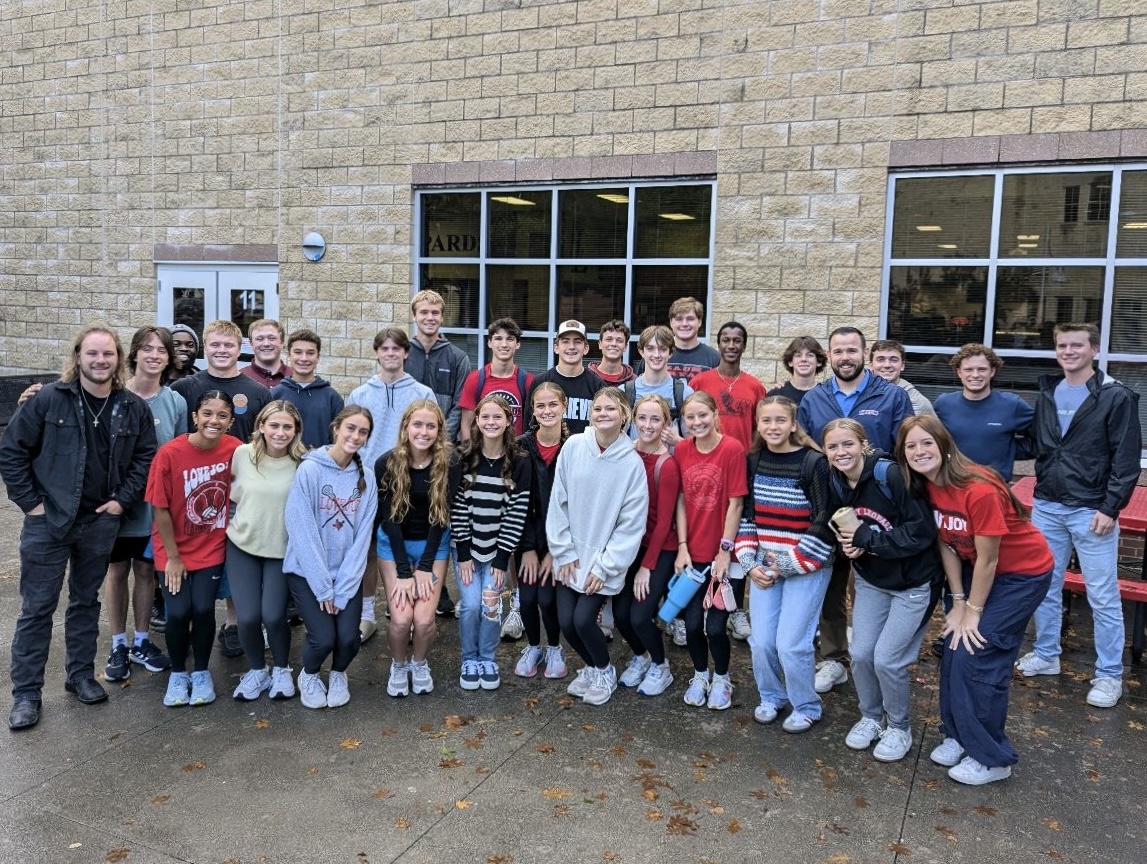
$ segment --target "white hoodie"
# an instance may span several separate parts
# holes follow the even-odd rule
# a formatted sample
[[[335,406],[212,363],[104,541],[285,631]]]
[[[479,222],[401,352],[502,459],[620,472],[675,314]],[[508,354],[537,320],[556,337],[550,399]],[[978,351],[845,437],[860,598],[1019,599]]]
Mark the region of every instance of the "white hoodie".
[[[599,594],[616,596],[622,588],[628,568],[636,558],[645,529],[648,509],[648,484],[644,465],[632,442],[623,434],[602,453],[592,428],[570,437],[560,451],[555,466],[553,486],[547,515],[546,530],[555,570],[574,561],[579,563],[576,579],[568,585],[581,593],[589,575],[595,575],[605,583]]]

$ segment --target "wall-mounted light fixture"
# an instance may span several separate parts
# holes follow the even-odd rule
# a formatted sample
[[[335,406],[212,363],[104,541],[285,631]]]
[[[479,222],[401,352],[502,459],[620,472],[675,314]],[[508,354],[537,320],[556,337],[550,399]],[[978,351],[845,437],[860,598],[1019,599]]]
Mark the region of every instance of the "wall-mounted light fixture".
[[[322,259],[326,250],[326,243],[324,238],[319,232],[310,232],[303,238],[303,250],[305,257],[311,261],[316,262]]]

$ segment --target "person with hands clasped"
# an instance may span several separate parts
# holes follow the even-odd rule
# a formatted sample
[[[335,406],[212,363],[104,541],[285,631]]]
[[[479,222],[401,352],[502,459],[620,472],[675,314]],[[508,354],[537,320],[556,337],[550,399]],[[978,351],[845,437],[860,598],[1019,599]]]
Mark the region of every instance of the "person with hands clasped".
[[[556,590],[558,615],[566,640],[586,664],[566,690],[589,704],[602,705],[610,699],[617,686],[616,671],[610,661],[607,641],[596,621],[607,599],[621,592],[627,571],[637,554],[646,523],[648,504],[648,488],[643,464],[624,430],[630,419],[630,404],[620,389],[608,387],[597,392],[591,404],[590,429],[570,437],[558,457],[545,527],[559,583]]]
[[[797,404],[784,396],[767,396],[756,407],[756,429],[747,472],[749,490],[736,544],[738,560],[750,580],[749,598],[753,627],[748,641],[760,702],[753,716],[761,724],[772,723],[787,703],[793,709],[782,725],[790,734],[808,731],[821,717],[821,700],[814,687],[815,671],[814,636],[823,598],[828,585],[835,542],[828,524],[828,468],[824,458],[796,422]]]
[[[909,668],[919,657],[920,646],[943,580],[936,540],[936,525],[926,498],[911,494],[899,464],[872,450],[863,426],[853,419],[841,418],[827,422],[823,432],[822,447],[832,467],[828,511],[834,514],[831,524],[842,544],[842,553],[851,560],[856,575],[850,655],[861,714],[844,741],[850,749],[863,750],[875,743],[873,755],[878,761],[893,762],[904,758],[912,748]]]
[[[1028,512],[994,470],[969,462],[954,444],[948,430],[932,415],[906,418],[897,436],[896,459],[909,469],[911,491],[929,500],[939,532],[940,552],[950,593],[947,599],[944,634],[949,640],[940,665],[940,715],[946,738],[931,753],[932,762],[949,767],[949,777],[963,784],[980,785],[1008,778],[1019,757],[1005,732],[1012,666],[1018,655],[1027,623],[1047,593],[1055,560],[1042,534],[1030,523]]]
[[[373,421],[367,408],[351,405],[344,408],[332,421],[332,446],[309,451],[300,463],[287,497],[285,519],[290,528],[283,565],[292,594],[308,632],[298,684],[302,704],[309,708],[337,708],[349,702],[350,696],[346,671],[360,648],[359,624],[362,604],[361,585],[377,509],[377,484],[368,481],[360,453],[372,433]],[[328,656],[332,657],[328,685],[324,685],[320,677],[321,667]]]
[[[379,491],[377,546],[377,559],[390,610],[387,637],[392,660],[386,692],[393,697],[405,696],[412,690],[417,695],[432,692],[434,684],[426,656],[437,634],[436,614],[450,552],[449,510],[460,472],[452,465],[445,418],[436,400],[424,399],[410,403],[401,417],[396,447],[380,456],[373,468]],[[413,636],[413,650],[407,652]]]
[[[675,570],[679,572],[694,565],[709,569],[709,588],[697,591],[683,612],[688,646],[695,673],[684,695],[685,704],[723,710],[731,705],[732,685],[728,675],[731,645],[726,626],[731,609],[724,607],[720,589],[726,582],[747,489],[745,451],[738,441],[720,433],[716,401],[706,392],[695,392],[685,400],[682,413],[689,437],[677,444],[673,454],[680,468],[682,489],[676,508],[678,547]],[[713,656],[714,674],[711,683],[709,676],[709,655]]]

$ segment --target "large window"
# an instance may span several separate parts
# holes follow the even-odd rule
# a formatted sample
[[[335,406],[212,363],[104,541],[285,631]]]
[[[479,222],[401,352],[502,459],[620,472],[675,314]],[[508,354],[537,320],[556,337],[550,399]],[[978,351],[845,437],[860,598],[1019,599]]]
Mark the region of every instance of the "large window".
[[[477,363],[486,362],[486,329],[495,318],[513,317],[524,331],[518,363],[537,372],[553,366],[553,334],[559,322],[573,317],[585,323],[592,342],[603,324],[612,319],[623,319],[635,333],[652,323],[668,323],[668,307],[677,297],[694,296],[709,310],[712,283],[714,187],[708,182],[517,187],[420,191],[416,197],[417,288],[433,288],[447,299],[443,331]]]
[[[920,173],[892,175],[890,185],[881,334],[904,343],[910,355],[910,379],[927,392],[952,389],[957,385],[947,360],[963,343],[976,341],[991,345],[1006,361],[996,383],[1031,398],[1039,375],[1056,369],[1051,331],[1059,322],[1097,323],[1101,333],[1100,367],[1136,389],[1147,379],[1147,165],[1087,166],[958,173]]]

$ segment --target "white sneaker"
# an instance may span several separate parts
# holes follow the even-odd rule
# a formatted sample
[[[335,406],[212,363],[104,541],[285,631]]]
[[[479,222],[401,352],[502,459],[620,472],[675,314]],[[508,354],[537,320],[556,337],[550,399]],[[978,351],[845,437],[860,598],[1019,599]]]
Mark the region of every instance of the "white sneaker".
[[[1025,655],[1016,662],[1016,667],[1026,677],[1032,677],[1040,675],[1058,675],[1062,671],[1059,658],[1046,659],[1039,656],[1036,652],[1032,651]]]
[[[814,685],[815,692],[820,694],[829,692],[834,687],[846,683],[848,679],[847,671],[842,663],[836,660],[826,660],[817,664]]]
[[[262,693],[270,689],[271,685],[271,677],[266,668],[249,670],[242,676],[238,685],[233,693],[233,699],[237,701],[253,701],[258,699]]]
[[[1121,679],[1103,677],[1094,679],[1090,682],[1092,686],[1085,701],[1091,706],[1101,708],[1111,708],[1116,706],[1123,693],[1123,689]]]
[[[567,693],[578,698],[583,698],[591,684],[591,667],[582,667],[576,674],[575,679],[567,686]]]
[[[619,681],[620,685],[629,688],[636,687],[643,682],[646,674],[652,666],[652,660],[648,657],[643,655],[641,656],[633,656],[624,672],[620,677]]]
[[[682,619],[678,618],[673,620],[671,624],[672,638],[673,643],[679,647],[685,647],[687,644],[687,637],[685,625]]]
[[[191,683],[191,676],[185,672],[172,672],[169,677],[169,681],[163,702],[166,707],[179,707],[186,706],[190,703]]]
[[[500,675],[499,668],[495,662],[491,661],[479,661],[479,683],[482,690],[494,690],[499,688],[500,684]]]
[[[269,690],[269,698],[273,700],[283,700],[292,698],[296,695],[296,691],[291,668],[287,667],[273,667],[271,673],[271,684]]]
[[[360,637],[360,644],[367,642],[374,636],[377,631],[377,625],[374,619],[360,619],[359,631]]]
[[[911,751],[913,743],[912,735],[910,730],[888,727],[881,733],[880,738],[873,751],[873,757],[877,760],[883,762],[893,762],[900,761]]]
[[[845,743],[848,748],[858,751],[866,749],[879,739],[883,730],[881,723],[870,718],[862,717],[851,729],[846,738]]]
[[[548,646],[545,650],[545,668],[544,677],[548,679],[560,679],[566,677],[568,673],[568,669],[564,655],[564,651],[559,644],[558,646]]]
[[[967,785],[983,785],[1005,779],[1011,776],[1011,766],[986,767],[970,756],[966,756],[962,761],[949,769],[948,774],[950,778],[957,782]]]
[[[964,756],[965,750],[955,738],[946,737],[943,742],[931,751],[930,756],[931,761],[943,767],[952,767],[958,765]]]
[[[616,679],[616,671],[611,664],[606,670],[592,669],[590,675],[590,684],[582,698],[585,703],[593,705],[602,705],[609,701],[617,686]]]
[[[707,703],[710,681],[708,671],[702,672],[695,671],[684,695],[684,700],[685,704],[696,707],[704,707]]]
[[[786,732],[797,734],[808,731],[818,721],[794,710],[782,723],[782,727]]]
[[[769,724],[775,721],[779,713],[778,708],[771,703],[767,702],[761,702],[754,710],[754,720],[758,723],[765,725]]]
[[[729,675],[718,675],[714,673],[708,696],[707,707],[711,710],[724,710],[730,708],[733,689]]]
[[[347,674],[344,672],[337,672],[332,670],[329,675],[329,682],[327,696],[327,708],[334,708],[340,707],[346,704],[350,701],[350,697]]]
[[[669,688],[674,680],[668,661],[661,664],[652,664],[647,671],[643,680],[637,688],[637,694],[645,696],[654,696],[659,695]]]
[[[522,651],[514,669],[514,674],[519,677],[527,678],[531,678],[536,676],[538,668],[543,656],[543,652],[540,646],[527,645]]]
[[[505,641],[516,641],[522,638],[524,631],[524,625],[520,613],[517,608],[512,608],[506,616],[501,627],[501,639]]]
[[[410,693],[409,685],[410,663],[392,661],[390,668],[387,690],[388,695],[392,697],[405,697]]]
[[[737,610],[730,614],[728,625],[727,629],[732,638],[742,641],[747,640],[752,634],[751,626],[748,615],[744,610]]]
[[[427,660],[413,661],[410,665],[412,692],[416,695],[421,695],[429,693],[433,691],[434,685],[433,679]]]
[[[319,673],[309,674],[303,668],[298,675],[298,688],[302,706],[315,709],[327,707],[327,688],[323,683]]]

